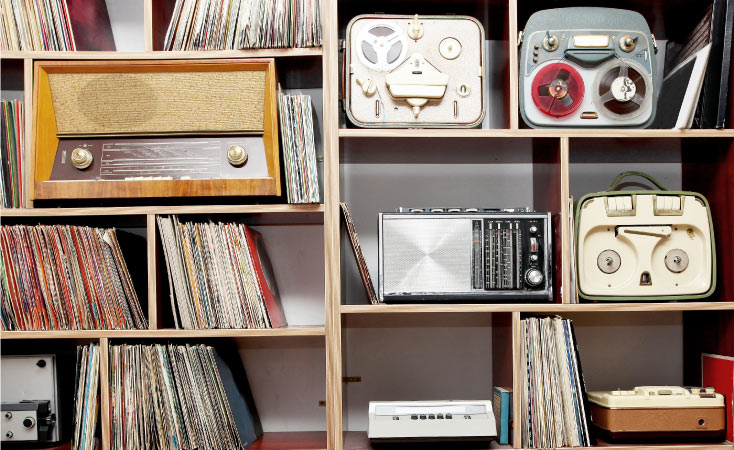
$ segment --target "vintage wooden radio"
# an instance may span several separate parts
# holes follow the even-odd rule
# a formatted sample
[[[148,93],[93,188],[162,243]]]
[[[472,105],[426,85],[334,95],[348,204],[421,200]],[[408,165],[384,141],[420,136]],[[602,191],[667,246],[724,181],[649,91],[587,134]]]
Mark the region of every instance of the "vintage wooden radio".
[[[280,196],[280,181],[276,79],[274,59],[180,61],[173,60],[37,61],[34,70],[34,91],[32,160],[34,175],[31,192],[31,200],[106,198],[215,196]]]

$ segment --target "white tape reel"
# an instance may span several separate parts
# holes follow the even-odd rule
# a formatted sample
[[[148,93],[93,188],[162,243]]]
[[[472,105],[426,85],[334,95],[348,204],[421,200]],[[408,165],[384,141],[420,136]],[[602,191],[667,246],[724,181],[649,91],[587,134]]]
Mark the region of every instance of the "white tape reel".
[[[404,32],[393,22],[385,21],[373,24],[365,28],[358,34],[356,46],[355,50],[361,62],[368,68],[377,72],[389,72],[393,70],[405,60],[407,52],[407,38]]]
[[[642,65],[631,59],[614,59],[599,67],[592,93],[595,106],[600,113],[612,120],[628,120],[636,118],[651,108],[653,96],[651,79]]]

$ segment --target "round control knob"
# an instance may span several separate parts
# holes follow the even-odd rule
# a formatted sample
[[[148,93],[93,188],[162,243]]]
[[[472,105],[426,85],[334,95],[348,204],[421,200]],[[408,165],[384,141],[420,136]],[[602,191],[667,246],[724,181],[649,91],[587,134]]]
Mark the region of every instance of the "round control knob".
[[[546,51],[551,52],[555,51],[558,47],[559,46],[559,42],[557,37],[553,35],[549,36],[546,36],[543,41],[543,47]]]
[[[92,153],[88,150],[84,148],[78,147],[73,150],[71,156],[71,162],[74,167],[80,170],[83,170],[87,168],[91,165],[93,161],[93,157]]]
[[[244,147],[240,145],[233,145],[229,147],[227,154],[227,159],[231,165],[237,167],[242,165],[248,160],[248,155]]]
[[[537,232],[538,230],[536,226],[532,226],[529,228],[529,232],[532,234],[538,233]]]
[[[439,52],[442,57],[449,60],[453,60],[457,58],[461,53],[462,47],[460,42],[456,39],[452,37],[447,37],[440,42],[439,47]]]
[[[4,416],[7,419],[12,419],[13,415],[12,412],[9,411],[5,413]]]
[[[35,420],[31,417],[25,417],[22,423],[24,427],[30,429],[31,427],[32,429],[35,424]]]
[[[538,255],[533,254],[533,255],[530,256],[530,261],[533,262],[537,262],[538,260]]]
[[[619,44],[621,49],[626,52],[630,52],[635,49],[636,44],[635,39],[630,36],[631,35],[625,35],[620,38]]]
[[[528,270],[525,274],[525,280],[528,285],[532,287],[537,287],[541,285],[544,279],[544,276],[540,270],[532,268]]]
[[[5,436],[9,439],[13,438],[14,434],[13,435],[12,431],[8,431]]]

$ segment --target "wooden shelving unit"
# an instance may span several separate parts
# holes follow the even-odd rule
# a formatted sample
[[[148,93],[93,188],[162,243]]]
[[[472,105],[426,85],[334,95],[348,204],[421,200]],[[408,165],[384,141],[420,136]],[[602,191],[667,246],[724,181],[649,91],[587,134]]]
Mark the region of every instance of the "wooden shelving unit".
[[[251,449],[278,450],[372,450],[365,431],[368,400],[401,400],[431,397],[489,397],[494,385],[514,387],[514,416],[519,418],[519,320],[530,314],[570,315],[579,325],[581,335],[616,336],[581,349],[587,380],[593,386],[607,386],[591,376],[616,371],[623,381],[643,378],[624,369],[639,370],[645,355],[669,354],[672,363],[651,363],[644,375],[650,381],[697,384],[701,351],[734,355],[734,265],[728,256],[734,253],[734,202],[730,199],[734,171],[734,128],[731,120],[724,130],[528,129],[519,117],[517,36],[531,12],[552,6],[537,0],[460,0],[453,2],[398,0],[322,0],[322,48],[191,52],[158,52],[175,0],[141,0],[145,49],[132,52],[2,52],[2,70],[16,75],[26,105],[32,105],[33,62],[37,60],[129,59],[276,58],[276,68],[285,88],[317,92],[323,150],[323,205],[253,204],[170,204],[165,200],[147,205],[54,204],[25,202],[25,209],[0,209],[3,223],[68,223],[118,225],[136,229],[147,241],[128,264],[144,264],[147,277],[139,292],[150,323],[148,330],[107,330],[0,332],[4,347],[56,345],[69,347],[81,342],[101,342],[103,375],[106,371],[108,346],[114,342],[198,339],[236,341],[250,374],[253,391],[266,433]],[[554,215],[554,302],[546,303],[368,305],[340,224],[339,201],[349,202],[372,274],[376,280],[376,213],[400,206],[530,206]],[[701,192],[710,200],[714,216],[718,261],[717,290],[709,300],[660,303],[570,303],[571,276],[568,198],[605,188],[618,171],[649,170],[671,186]],[[377,12],[409,14],[467,14],[478,18],[485,28],[495,68],[488,99],[495,113],[478,129],[358,129],[348,123],[341,108],[341,45],[347,22],[357,14]],[[234,217],[269,230],[274,241],[292,235],[293,249],[281,242],[273,265],[286,281],[286,304],[295,314],[287,328],[267,330],[174,330],[172,325],[165,272],[155,225],[155,216],[171,214],[206,217]],[[641,10],[659,40],[680,37],[679,20],[700,7],[695,0],[656,0],[646,3],[604,0],[597,5]],[[612,445],[600,441],[597,447],[694,450],[734,448],[731,442],[708,444]],[[102,449],[109,449],[108,380],[102,376]],[[520,448],[520,420],[514,420],[514,445],[490,448]],[[26,155],[29,162],[32,124],[26,115]],[[551,7],[586,5],[580,0],[565,0]],[[310,280],[301,290],[298,281]]]

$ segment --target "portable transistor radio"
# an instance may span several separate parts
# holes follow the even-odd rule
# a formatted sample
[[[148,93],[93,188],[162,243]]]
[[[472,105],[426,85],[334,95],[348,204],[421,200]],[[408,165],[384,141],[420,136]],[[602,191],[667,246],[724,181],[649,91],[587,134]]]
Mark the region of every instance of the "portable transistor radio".
[[[587,195],[580,199],[576,208],[576,246],[579,295],[584,299],[615,301],[644,300],[680,300],[708,297],[715,288],[715,253],[713,228],[709,206],[704,196],[698,193],[666,190],[650,176],[639,172],[624,172],[616,178],[609,190]],[[616,191],[623,178],[631,175],[643,176],[657,186],[660,190],[640,191]]]
[[[654,119],[657,93],[656,78],[656,42],[643,16],[636,12],[618,9],[593,7],[573,7],[544,10],[534,13],[529,19],[522,36],[520,55],[519,98],[521,114],[525,122],[532,127],[647,127]]]

